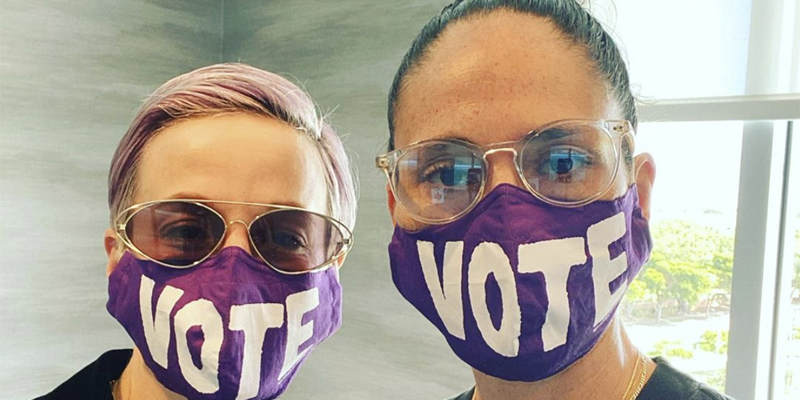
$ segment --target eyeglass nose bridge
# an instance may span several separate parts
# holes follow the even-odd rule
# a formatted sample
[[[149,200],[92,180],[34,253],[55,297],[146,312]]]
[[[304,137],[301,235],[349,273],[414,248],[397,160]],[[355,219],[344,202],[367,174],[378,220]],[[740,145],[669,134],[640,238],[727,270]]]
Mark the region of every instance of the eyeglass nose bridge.
[[[489,149],[484,151],[484,159],[490,155],[493,154],[501,152],[508,152],[512,153],[515,159],[517,158],[518,154],[516,148],[504,145],[505,146],[499,147],[493,147]]]
[[[490,155],[498,153],[507,152],[512,154],[512,161],[517,174],[523,182],[525,179],[519,165],[518,151],[517,148],[518,142],[502,142],[493,144],[488,147],[483,149],[483,157],[484,163],[488,173],[489,166],[489,162],[487,158]],[[487,184],[488,175],[484,175],[484,185]],[[483,189],[482,187],[480,196],[482,196]]]
[[[489,155],[501,152],[511,152],[516,160],[518,153],[517,147],[519,146],[519,141],[506,141],[504,142],[493,143],[487,146],[482,148],[484,160]]]
[[[236,219],[234,220],[226,221],[225,225],[225,229],[222,236],[219,240],[217,247],[214,252],[218,250],[223,246],[230,231],[231,226],[235,224],[241,224],[245,228],[247,236],[247,241],[249,246],[253,247],[252,239],[250,231],[250,224],[240,219]]]
[[[233,224],[238,223],[242,224],[245,228],[249,228],[249,224],[244,221],[240,219],[236,219],[236,220],[227,221],[225,226],[227,227],[225,228],[230,228]]]

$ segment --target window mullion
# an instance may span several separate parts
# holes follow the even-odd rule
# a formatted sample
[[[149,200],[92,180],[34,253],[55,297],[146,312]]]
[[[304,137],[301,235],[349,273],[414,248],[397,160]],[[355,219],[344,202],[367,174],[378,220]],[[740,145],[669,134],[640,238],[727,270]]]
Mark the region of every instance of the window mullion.
[[[793,138],[795,123],[790,121],[787,125],[784,168],[780,222],[775,297],[774,302],[775,306],[773,327],[771,361],[771,370],[769,390],[770,399],[780,398],[785,393],[786,359],[788,343],[786,339],[790,334],[792,328],[791,313],[791,308],[788,303],[792,286],[793,267],[792,263],[795,250],[793,240],[795,227],[791,219],[800,209],[796,200],[800,194],[800,187],[790,182],[798,179],[791,174],[797,168],[792,166],[792,162],[798,162],[791,157],[798,154],[800,146]],[[790,318],[780,318],[786,315]]]
[[[728,357],[726,376],[726,393],[740,400],[769,398],[773,329],[774,325],[779,233],[781,208],[786,131],[776,129],[779,123],[765,122],[749,122],[744,124],[733,271]],[[779,70],[784,0],[752,0],[745,95],[759,95],[779,92]]]

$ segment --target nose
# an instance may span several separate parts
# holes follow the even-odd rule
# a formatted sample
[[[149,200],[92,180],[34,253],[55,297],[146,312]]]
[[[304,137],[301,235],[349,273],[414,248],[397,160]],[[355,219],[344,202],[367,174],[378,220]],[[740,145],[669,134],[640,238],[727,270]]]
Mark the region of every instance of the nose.
[[[486,157],[488,173],[484,195],[489,193],[499,185],[504,183],[514,185],[520,187],[525,187],[517,171],[514,161],[516,153],[510,149],[505,151],[488,152]]]
[[[238,220],[233,220],[228,223],[226,235],[223,239],[223,242],[220,248],[221,249],[233,246],[239,247],[252,255],[251,243],[250,243],[247,225],[244,221]]]

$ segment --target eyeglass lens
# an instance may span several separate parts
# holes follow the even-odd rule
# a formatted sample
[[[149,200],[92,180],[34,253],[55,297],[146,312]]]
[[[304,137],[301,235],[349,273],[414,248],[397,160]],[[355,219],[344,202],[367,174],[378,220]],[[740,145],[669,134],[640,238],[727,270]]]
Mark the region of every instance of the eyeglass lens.
[[[518,165],[527,184],[540,196],[559,203],[578,203],[597,195],[606,189],[613,178],[618,160],[616,147],[610,134],[601,124],[583,123],[574,123],[555,126],[525,139],[517,156]],[[431,220],[444,220],[459,214],[473,205],[480,193],[480,189],[487,176],[487,168],[481,151],[466,144],[444,141],[435,141],[411,148],[398,158],[393,182],[398,200],[413,214]]]
[[[191,202],[158,202],[136,211],[126,224],[126,235],[133,245],[146,256],[168,265],[184,267],[203,259],[215,250],[225,234],[225,221],[209,208]],[[344,234],[332,221],[322,216],[301,210],[276,210],[256,218],[250,228],[250,234],[255,251],[268,263],[277,269],[293,272],[308,271],[327,263],[342,250]]]

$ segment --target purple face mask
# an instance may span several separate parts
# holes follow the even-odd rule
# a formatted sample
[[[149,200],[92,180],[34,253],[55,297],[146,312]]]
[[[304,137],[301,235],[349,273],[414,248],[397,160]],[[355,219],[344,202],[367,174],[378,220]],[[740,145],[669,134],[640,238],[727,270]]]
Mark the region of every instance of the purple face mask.
[[[191,399],[274,399],[283,392],[312,348],[334,333],[341,325],[341,288],[335,267],[302,275],[282,275],[237,247],[229,247],[197,266],[187,269],[172,269],[125,254],[109,278],[109,298],[107,309],[125,328],[159,382],[167,388]]]
[[[596,201],[580,208],[561,208],[544,203],[525,190],[503,183],[486,196],[470,213],[453,222],[412,233],[397,227],[389,249],[393,280],[400,293],[440,330],[457,356],[474,368],[491,376],[513,381],[538,381],[551,376],[568,367],[590,351],[605,331],[630,282],[648,259],[652,245],[647,224],[639,207],[636,189],[632,187],[624,196],[612,201]]]

